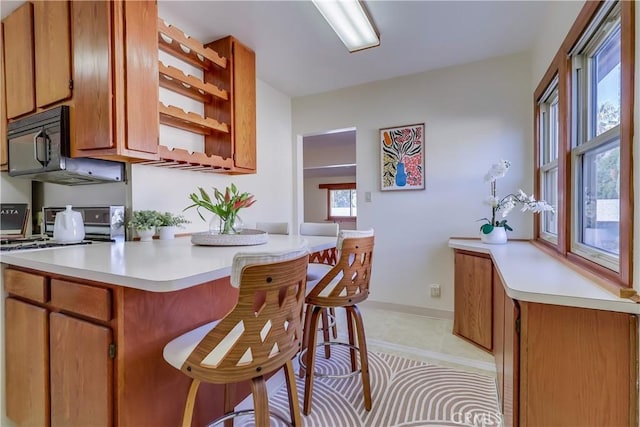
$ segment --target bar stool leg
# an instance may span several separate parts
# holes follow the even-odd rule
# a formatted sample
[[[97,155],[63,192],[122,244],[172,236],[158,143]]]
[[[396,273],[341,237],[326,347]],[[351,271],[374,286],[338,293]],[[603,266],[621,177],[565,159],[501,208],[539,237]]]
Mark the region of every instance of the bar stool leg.
[[[302,424],[298,395],[295,374],[293,367],[292,361],[290,359],[285,366],[285,373],[286,383],[289,395],[289,406],[292,425],[295,427],[300,427]]]
[[[351,310],[346,309],[346,314],[347,324],[349,343],[352,346],[356,345],[355,341],[354,326],[354,319],[350,311]],[[350,349],[350,355],[351,367],[353,373],[357,370],[356,354],[356,350],[352,347]]]
[[[329,323],[328,308],[323,308],[322,311],[322,324],[323,338],[325,343],[328,343],[330,341],[329,328]],[[324,346],[325,359],[330,359],[330,348],[329,344]]]
[[[185,405],[185,409],[183,417],[182,427],[191,427],[193,413],[195,402],[195,400],[200,383],[201,380],[193,379],[190,386],[187,397],[187,400]]]
[[[356,305],[347,308],[347,310],[351,311],[355,319],[359,350],[360,354],[360,364],[363,387],[363,391],[365,408],[368,412],[371,409],[372,405],[369,370],[368,363],[368,355],[362,317],[360,312]]]
[[[312,395],[314,379],[315,359],[315,351],[317,336],[316,332],[320,318],[321,313],[324,309],[320,307],[313,307],[312,314],[311,312],[310,326],[308,338],[306,358],[307,367],[305,375],[305,387],[303,411],[304,415],[309,415],[311,408]]]
[[[311,322],[312,312],[313,306],[307,304],[306,306],[304,318],[303,334],[301,350],[302,351],[307,348],[308,348],[309,332],[311,329]],[[299,368],[299,377],[304,379],[305,375],[305,370],[301,365]],[[304,361],[307,367],[308,365],[307,361],[308,357],[304,357]]]
[[[235,408],[234,402],[236,385],[235,383],[229,383],[224,385],[224,414],[227,414],[233,412]],[[224,421],[224,427],[233,427],[233,419],[229,419]]]
[[[336,339],[338,338],[337,321],[336,312],[334,307],[331,307],[329,310],[330,315],[333,316],[334,320],[334,325],[333,323],[332,330],[333,338]]]
[[[270,421],[268,401],[266,383],[263,376],[252,378],[251,383],[255,414],[255,421],[256,427],[270,427]]]

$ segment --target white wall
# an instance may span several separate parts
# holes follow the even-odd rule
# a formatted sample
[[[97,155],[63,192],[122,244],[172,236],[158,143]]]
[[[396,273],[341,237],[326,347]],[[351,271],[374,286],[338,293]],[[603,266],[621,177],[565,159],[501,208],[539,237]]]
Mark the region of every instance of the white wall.
[[[522,188],[526,191],[532,191],[532,148],[531,65],[528,54],[518,54],[349,88],[328,93],[293,99],[293,123],[294,149],[299,153],[301,136],[322,130],[353,126],[357,129],[356,143],[358,200],[364,200],[364,192],[372,191],[372,203],[359,203],[358,228],[375,228],[376,236],[371,299],[375,301],[451,311],[453,307],[453,253],[446,245],[450,236],[478,236],[480,223],[476,221],[491,212],[483,202],[489,192],[489,186],[483,182],[483,176],[491,165],[501,158],[509,159],[512,163],[510,174],[498,183],[499,194],[504,194]],[[426,124],[426,189],[421,191],[380,192],[378,129],[386,127],[422,122]],[[528,238],[532,236],[532,215],[515,212],[510,215],[509,222],[515,230],[511,238]],[[441,283],[443,296],[439,299],[429,299],[427,286],[432,283]],[[301,218],[301,205],[296,216]]]
[[[540,24],[539,32],[532,50],[532,94],[549,66],[559,48],[569,31],[585,2],[581,0],[580,1],[570,0],[568,1],[560,1],[548,2],[548,8],[546,17]]]
[[[257,80],[257,155],[258,173],[251,175],[239,175],[233,176],[210,173],[174,170],[166,168],[144,165],[132,165],[131,208],[135,210],[149,209],[179,213],[191,203],[187,196],[192,192],[196,192],[198,187],[202,187],[211,194],[213,186],[222,189],[234,182],[241,192],[247,191],[255,195],[257,201],[252,207],[240,211],[240,216],[248,227],[254,226],[256,221],[285,221],[292,222],[293,189],[292,185],[293,173],[293,158],[290,144],[291,138],[291,99],[260,80]],[[192,223],[186,225],[185,229],[177,232],[191,232],[206,231],[209,225],[202,221],[194,209],[183,213]],[[205,217],[210,217],[204,212]]]

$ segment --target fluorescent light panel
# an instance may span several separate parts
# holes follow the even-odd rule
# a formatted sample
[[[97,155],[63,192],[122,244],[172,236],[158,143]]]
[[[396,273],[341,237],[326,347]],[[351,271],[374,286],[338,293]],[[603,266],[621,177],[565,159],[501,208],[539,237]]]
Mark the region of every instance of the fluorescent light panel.
[[[380,43],[378,35],[372,23],[370,22],[362,4],[357,0],[311,0],[345,45],[350,52],[356,51],[372,47],[378,46]]]

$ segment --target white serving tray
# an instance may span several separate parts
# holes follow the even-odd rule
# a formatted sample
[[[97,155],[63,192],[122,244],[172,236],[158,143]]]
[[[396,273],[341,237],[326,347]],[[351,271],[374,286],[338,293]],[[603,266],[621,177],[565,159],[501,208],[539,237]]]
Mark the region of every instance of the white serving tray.
[[[191,243],[195,245],[212,246],[243,246],[265,244],[268,240],[268,234],[262,230],[250,229],[243,229],[240,233],[234,234],[212,234],[208,232],[197,233],[191,234]]]

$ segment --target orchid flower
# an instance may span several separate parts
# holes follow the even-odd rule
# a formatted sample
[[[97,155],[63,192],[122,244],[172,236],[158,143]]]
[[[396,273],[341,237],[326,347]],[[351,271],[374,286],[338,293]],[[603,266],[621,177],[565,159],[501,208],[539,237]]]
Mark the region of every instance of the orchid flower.
[[[489,234],[496,227],[503,227],[509,231],[513,230],[507,223],[506,217],[515,208],[517,204],[522,204],[521,212],[529,211],[536,213],[547,211],[554,212],[554,208],[543,200],[536,200],[533,194],[528,196],[521,188],[517,193],[511,193],[501,198],[496,196],[496,180],[505,176],[512,164],[507,160],[502,160],[491,166],[484,178],[485,182],[490,182],[491,186],[491,194],[486,198],[485,203],[492,207],[492,212],[491,219],[483,218],[486,223],[481,226],[482,233]],[[502,216],[503,220],[495,220],[498,213]]]

